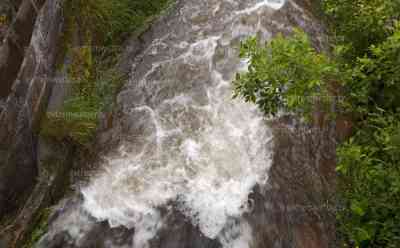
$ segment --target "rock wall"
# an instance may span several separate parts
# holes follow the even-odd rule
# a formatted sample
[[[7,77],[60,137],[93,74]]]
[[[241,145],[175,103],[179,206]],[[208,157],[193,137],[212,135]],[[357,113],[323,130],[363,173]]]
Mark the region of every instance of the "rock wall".
[[[298,124],[290,115],[274,121],[272,125],[274,132],[274,152],[273,163],[269,176],[269,185],[264,192],[257,187],[251,197],[253,199],[255,208],[252,214],[248,216],[250,223],[255,223],[254,230],[258,230],[256,234],[256,247],[303,248],[322,248],[335,247],[335,210],[336,160],[335,151],[336,147],[335,130],[334,126],[321,128]],[[265,228],[256,228],[261,226]]]
[[[32,191],[38,179],[38,162],[37,158],[38,144],[38,137],[37,132],[41,118],[45,112],[52,87],[54,83],[53,79],[55,71],[56,58],[60,48],[60,39],[63,26],[63,19],[62,12],[63,0],[43,1],[27,1],[22,2],[15,20],[9,29],[0,53],[0,75],[2,84],[6,88],[1,88],[2,96],[7,96],[0,111],[0,216],[3,217],[8,214],[15,214],[21,207]],[[13,85],[9,94],[7,92],[10,82]],[[38,12],[40,16],[35,20]],[[32,37],[29,35],[33,32]]]
[[[36,18],[45,1],[46,0],[24,0],[21,4],[16,15],[7,31],[0,50],[0,73],[2,80],[0,86],[0,98],[5,98],[10,94],[12,85],[16,79],[25,56],[25,50],[28,46],[30,42]]]

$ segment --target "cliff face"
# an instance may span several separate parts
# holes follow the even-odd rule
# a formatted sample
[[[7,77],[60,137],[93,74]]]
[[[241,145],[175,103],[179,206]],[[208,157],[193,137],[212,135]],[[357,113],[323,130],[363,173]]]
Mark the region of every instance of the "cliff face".
[[[56,59],[61,44],[60,40],[63,24],[62,9],[63,1],[58,0],[52,1],[28,1],[22,1],[17,14],[9,27],[3,43],[0,49],[0,68],[2,108],[0,110],[0,214],[2,218],[8,215],[14,216],[18,213],[21,214],[22,223],[18,223],[15,228],[25,229],[37,207],[32,201],[26,203],[27,198],[33,200],[30,196],[39,181],[38,158],[38,129],[41,118],[46,112],[47,104],[54,82]],[[23,210],[25,205],[33,204],[30,211]],[[40,202],[40,197],[34,193],[39,198],[35,200]],[[13,230],[17,233],[22,230]]]
[[[336,174],[335,170],[336,162],[335,152],[336,146],[335,131],[334,127],[312,127],[297,123],[292,117],[287,116],[275,121],[271,124],[274,131],[275,143],[273,162],[269,175],[269,187],[264,191],[256,191],[252,196],[256,202],[261,202],[265,204],[256,204],[255,215],[248,216],[260,226],[264,223],[269,223],[264,230],[256,234],[259,245],[263,244],[267,247],[288,247],[305,248],[336,247],[335,242],[336,235],[335,226],[335,194]]]
[[[10,94],[12,85],[16,79],[25,55],[25,50],[28,46],[32,35],[36,18],[45,1],[46,0],[28,1],[24,0],[18,8],[18,11],[12,21],[10,26],[7,31],[0,50],[0,74],[2,77],[2,81],[0,87],[0,98],[5,98]],[[11,14],[9,18],[12,18]]]

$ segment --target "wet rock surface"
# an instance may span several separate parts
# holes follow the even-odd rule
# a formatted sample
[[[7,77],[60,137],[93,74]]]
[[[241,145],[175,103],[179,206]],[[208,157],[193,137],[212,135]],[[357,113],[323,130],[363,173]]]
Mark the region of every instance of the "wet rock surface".
[[[254,212],[248,215],[249,222],[254,225],[253,229],[258,230],[255,235],[256,247],[283,247],[310,248],[335,247],[335,184],[336,174],[335,169],[336,161],[335,152],[336,144],[334,127],[318,128],[293,123],[291,116],[272,122],[275,143],[274,152],[274,161],[269,173],[269,186],[264,189],[256,188],[254,192],[250,197],[254,199]]]
[[[111,228],[107,221],[97,221],[78,206],[82,203],[82,196],[76,196],[61,204],[59,209],[54,212],[50,219],[50,228],[54,228],[57,224],[55,220],[61,215],[73,215],[77,212],[81,212],[80,216],[84,216],[87,226],[84,228],[87,230],[80,239],[78,247],[93,248],[124,247],[133,247],[135,232],[135,228],[115,227]],[[173,210],[173,205],[168,208],[160,210],[165,214],[164,218],[168,224],[161,229],[157,237],[150,241],[150,247],[177,248],[201,248],[205,247],[212,248],[220,248],[221,246],[217,241],[209,239],[203,235],[199,230],[190,223],[190,221],[177,210]],[[70,248],[77,247],[75,239],[66,231],[55,234],[51,239],[43,239],[40,245],[47,248]]]
[[[6,37],[0,53],[0,71],[1,83],[8,83],[8,79],[13,85],[10,94],[1,99],[0,118],[0,218],[7,217],[13,221],[8,221],[6,226],[2,226],[0,232],[0,241],[6,243],[5,247],[21,247],[20,243],[27,231],[35,225],[34,221],[37,212],[51,201],[51,188],[60,182],[59,173],[65,173],[64,168],[54,170],[54,174],[43,177],[40,172],[41,163],[39,152],[38,130],[41,118],[45,114],[49,97],[52,89],[57,54],[60,48],[60,38],[63,25],[62,8],[63,0],[46,1],[23,1],[14,22],[9,29],[12,36]],[[64,159],[69,153],[64,150],[60,159]],[[1,92],[5,93],[8,89],[1,88]],[[36,7],[32,7],[32,3],[36,3]],[[16,60],[10,62],[9,57]],[[40,17],[35,18],[38,12]],[[18,73],[9,77],[14,72]],[[9,66],[15,67],[10,70]]]
[[[201,1],[179,1],[172,12],[162,18],[138,39],[131,42],[132,46],[125,55],[127,60],[122,66],[127,71],[132,63],[130,80],[119,95],[117,105],[112,114],[105,115],[97,142],[98,152],[106,157],[113,158],[120,156],[118,149],[122,144],[132,144],[126,152],[135,153],[147,144],[140,137],[145,137],[156,129],[152,123],[154,116],[150,110],[162,115],[164,109],[158,107],[167,99],[172,99],[180,94],[188,94],[198,105],[203,106],[208,104],[207,86],[212,88],[215,79],[210,71],[217,71],[223,80],[230,81],[238,68],[237,52],[233,48],[244,38],[250,35],[258,35],[263,39],[267,39],[279,33],[289,34],[292,27],[299,26],[307,31],[319,49],[324,48],[324,35],[323,28],[310,11],[310,3],[306,1],[289,1],[279,10],[263,7],[241,13],[239,9],[246,9],[246,3],[232,3],[232,1]],[[248,209],[242,217],[234,216],[228,219],[218,238],[208,238],[179,207],[159,208],[161,227],[152,225],[147,227],[153,233],[156,227],[156,235],[148,237],[148,247],[182,248],[187,247],[203,248],[229,247],[320,248],[329,247],[334,239],[334,220],[330,203],[335,188],[335,142],[330,138],[336,136],[330,129],[314,131],[312,127],[299,125],[287,118],[283,118],[270,125],[274,134],[273,161],[268,173],[268,185],[256,185],[249,196]],[[51,219],[49,231],[39,243],[37,247],[143,247],[140,245],[134,245],[143,230],[123,227],[110,227],[109,221],[93,218],[90,209],[84,208],[85,196],[70,206],[61,206],[62,210]],[[202,119],[202,113],[190,107],[190,113],[180,118],[183,131],[199,130],[208,123]],[[208,40],[204,44],[214,44],[208,54],[203,54],[202,40]],[[204,56],[210,59],[206,61],[200,59],[191,61],[190,56]],[[147,106],[137,112],[131,110],[139,106]],[[73,233],[65,226],[72,226],[77,229]],[[188,52],[192,53],[185,63],[185,57]],[[128,207],[122,214],[131,214]],[[148,165],[157,168],[157,163]],[[118,205],[111,206],[118,211]],[[157,146],[150,145],[154,150]],[[248,1],[254,4],[258,1]],[[108,194],[112,198],[116,195]],[[132,183],[136,183],[132,177]]]

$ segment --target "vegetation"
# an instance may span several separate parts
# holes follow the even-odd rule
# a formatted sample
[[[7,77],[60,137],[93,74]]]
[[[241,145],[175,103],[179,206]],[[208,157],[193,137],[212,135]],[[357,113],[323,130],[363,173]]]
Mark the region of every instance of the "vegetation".
[[[67,68],[68,81],[71,82],[71,88],[72,94],[64,103],[61,111],[47,114],[46,118],[41,127],[41,132],[42,136],[58,140],[63,140],[67,137],[76,143],[83,145],[88,144],[91,140],[97,127],[98,115],[103,111],[109,111],[112,106],[116,94],[121,86],[124,79],[123,76],[114,69],[115,61],[108,61],[116,57],[118,53],[112,54],[101,54],[90,46],[82,46],[71,51],[72,62]],[[102,59],[101,55],[107,57]],[[108,53],[111,51],[104,51]]]
[[[129,35],[139,30],[156,15],[168,5],[172,0],[139,1],[141,0],[69,0],[67,3],[67,13],[72,15],[70,20],[80,27],[84,29],[81,33],[82,37],[88,34],[94,38],[103,46],[119,46],[127,37]]]
[[[275,116],[279,110],[283,110],[300,114],[308,118],[312,111],[315,101],[320,100],[324,103],[323,107],[329,107],[329,98],[323,97],[329,94],[327,87],[321,87],[325,82],[340,77],[339,71],[332,60],[325,55],[317,53],[312,47],[311,43],[305,33],[296,29],[292,37],[284,38],[281,34],[263,46],[260,45],[256,38],[251,38],[241,45],[241,57],[246,58],[250,58],[249,71],[243,74],[238,74],[234,83],[235,91],[235,97],[242,96],[247,101],[255,102],[266,114]]]
[[[39,240],[47,231],[48,227],[48,219],[50,215],[51,211],[49,208],[44,208],[46,209],[42,209],[35,220],[36,224],[30,235],[30,239],[26,241],[24,245],[23,244],[23,248],[33,248],[34,246]]]
[[[68,75],[67,81],[71,82],[72,93],[65,102],[62,110],[55,113],[48,113],[41,126],[41,136],[58,140],[68,138],[78,144],[87,145],[92,139],[96,129],[99,113],[111,110],[114,98],[125,78],[116,68],[123,41],[133,33],[138,33],[163,9],[172,1],[170,0],[145,1],[131,0],[68,0],[65,6],[66,26],[64,34],[64,52],[60,57],[60,65],[65,66],[59,70],[66,70]],[[64,63],[65,56],[70,59],[70,63]]]
[[[285,38],[279,36],[264,45],[252,38],[241,45],[241,56],[250,59],[249,71],[238,75],[234,83],[236,96],[255,103],[268,115],[273,115],[280,111],[292,112],[308,121],[317,109],[322,108],[334,120],[335,116],[352,116],[353,134],[337,148],[337,158],[339,211],[337,215],[338,227],[338,235],[342,238],[341,247],[400,247],[400,92],[400,26],[399,22],[400,8],[400,1],[386,0],[324,0],[322,8],[329,27],[332,49],[324,54],[315,51],[303,31],[295,30],[292,36]]]
[[[370,113],[367,120],[349,141],[340,146],[338,150],[339,163],[337,169],[340,174],[340,181],[341,185],[339,194],[346,207],[337,214],[340,230],[349,240],[354,242],[360,247],[399,247],[400,241],[400,216],[399,212],[400,182],[400,172],[399,168],[400,154],[400,124],[398,114],[390,115],[383,113]]]
[[[1,14],[3,15],[0,15],[0,25],[6,25],[8,21],[7,20],[7,16],[5,14]]]

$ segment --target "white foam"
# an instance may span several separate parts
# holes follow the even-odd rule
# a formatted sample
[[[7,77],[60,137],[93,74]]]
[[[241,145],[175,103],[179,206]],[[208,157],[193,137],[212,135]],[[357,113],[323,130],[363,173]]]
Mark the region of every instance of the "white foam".
[[[255,5],[240,11],[237,11],[236,14],[250,14],[259,10],[265,7],[269,7],[276,10],[282,8],[285,3],[285,0],[263,0]]]
[[[182,150],[185,154],[186,157],[191,160],[199,160],[200,158],[200,151],[201,147],[198,143],[191,139],[186,139],[182,145]]]
[[[262,118],[257,116],[250,106],[238,102],[230,103],[224,102],[224,98],[220,96],[212,96],[215,101],[213,109],[216,113],[210,125],[204,131],[192,138],[181,137],[182,142],[176,142],[172,139],[159,153],[152,157],[140,156],[133,154],[119,158],[110,159],[107,172],[94,180],[91,185],[82,191],[85,198],[84,208],[100,220],[108,220],[111,226],[123,225],[130,228],[135,227],[141,228],[146,227],[144,231],[140,231],[142,238],[138,247],[146,247],[143,240],[153,237],[160,226],[159,212],[155,208],[165,205],[168,201],[179,199],[179,208],[184,214],[192,219],[193,224],[198,225],[203,234],[211,238],[216,238],[231,216],[240,216],[246,209],[247,198],[250,191],[255,184],[265,182],[270,162],[265,150],[270,136],[264,126]],[[144,226],[143,219],[147,219]],[[156,112],[154,117],[159,118]],[[167,135],[165,139],[172,138]],[[177,106],[181,101],[176,101]]]
[[[156,106],[144,105],[130,109],[131,116],[139,116],[142,123],[140,141],[143,145],[138,149],[131,148],[138,144],[124,144],[119,151],[119,155],[107,158],[103,172],[97,177],[93,179],[90,185],[82,190],[84,198],[83,208],[98,220],[107,220],[112,227],[123,225],[129,228],[135,228],[134,247],[146,248],[148,240],[154,237],[163,224],[163,219],[158,209],[165,206],[170,202],[176,202],[179,210],[190,219],[193,225],[197,225],[203,234],[212,239],[218,238],[225,248],[251,248],[251,227],[246,223],[232,224],[232,219],[239,219],[248,209],[248,195],[256,184],[264,184],[268,178],[267,173],[271,163],[269,148],[271,134],[264,122],[262,115],[255,106],[232,99],[230,80],[224,80],[224,75],[215,68],[213,62],[218,45],[228,44],[222,37],[236,38],[233,34],[237,31],[241,33],[250,33],[245,27],[232,30],[227,36],[211,34],[189,42],[175,43],[176,47],[187,51],[174,58],[151,62],[151,68],[139,81],[138,87],[145,87],[149,85],[167,83],[163,81],[157,82],[151,81],[151,75],[166,68],[171,68],[179,62],[190,66],[207,65],[202,73],[206,73],[212,82],[204,82],[207,94],[205,102],[197,103],[193,96],[196,92],[183,92],[168,99],[164,99]],[[264,7],[278,8],[283,5],[283,1],[275,2],[269,1],[261,2],[239,13],[250,13]],[[248,61],[240,61],[236,69],[244,71]],[[145,52],[152,56],[155,51],[154,47]],[[160,40],[154,42],[159,45]]]

